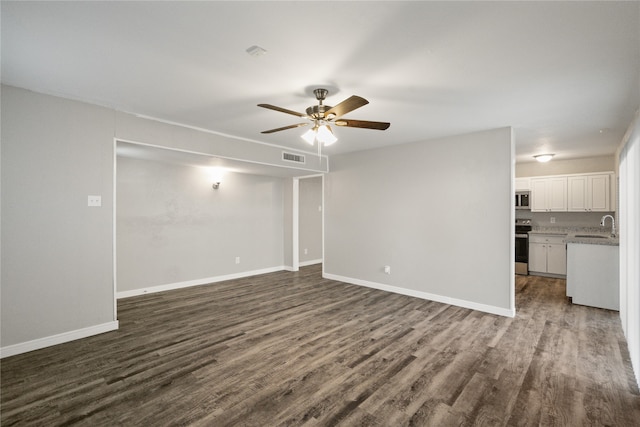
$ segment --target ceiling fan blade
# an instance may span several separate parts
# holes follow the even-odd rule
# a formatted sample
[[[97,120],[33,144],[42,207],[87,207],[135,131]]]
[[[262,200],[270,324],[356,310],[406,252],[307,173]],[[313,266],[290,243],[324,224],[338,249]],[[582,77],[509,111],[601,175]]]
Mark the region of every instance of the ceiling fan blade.
[[[263,134],[268,134],[284,130],[295,128],[308,125],[310,123],[300,123],[296,124],[283,127],[272,129],[260,132]]]
[[[361,120],[344,119],[340,119],[333,122],[335,125],[340,126],[350,127],[371,129],[380,130],[385,130],[390,127],[390,123],[386,122],[365,121]]]
[[[293,115],[300,117],[306,118],[309,117],[305,114],[290,110],[272,105],[268,104],[258,104],[259,107],[261,107],[281,112]]]
[[[337,118],[347,113],[363,106],[369,103],[366,99],[354,95],[335,106],[326,111],[324,116],[330,118],[333,116],[333,118]]]

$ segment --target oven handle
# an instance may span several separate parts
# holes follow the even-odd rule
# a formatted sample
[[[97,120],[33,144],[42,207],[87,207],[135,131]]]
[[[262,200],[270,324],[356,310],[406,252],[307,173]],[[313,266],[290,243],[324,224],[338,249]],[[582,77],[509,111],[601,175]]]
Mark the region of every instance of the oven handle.
[[[518,238],[528,238],[528,234],[515,234],[515,237]]]

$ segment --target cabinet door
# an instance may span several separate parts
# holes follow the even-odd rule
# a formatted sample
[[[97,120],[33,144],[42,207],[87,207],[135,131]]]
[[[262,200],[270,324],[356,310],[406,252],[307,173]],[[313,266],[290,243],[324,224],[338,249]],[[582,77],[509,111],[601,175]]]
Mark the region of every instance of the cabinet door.
[[[538,243],[529,243],[529,257],[528,266],[530,271],[547,272],[547,251],[546,244]]]
[[[566,248],[564,244],[547,244],[547,272],[549,273],[565,275],[566,273]]]
[[[583,212],[588,210],[587,199],[587,176],[573,176],[568,178],[568,211],[576,211]]]
[[[554,211],[567,211],[567,177],[559,177],[557,178],[549,178],[547,188],[547,209]]]
[[[531,179],[531,210],[534,212],[543,212],[547,211],[546,200],[546,187],[547,179]]]
[[[588,198],[590,203],[590,210],[595,211],[610,211],[610,175],[595,175],[589,176]]]

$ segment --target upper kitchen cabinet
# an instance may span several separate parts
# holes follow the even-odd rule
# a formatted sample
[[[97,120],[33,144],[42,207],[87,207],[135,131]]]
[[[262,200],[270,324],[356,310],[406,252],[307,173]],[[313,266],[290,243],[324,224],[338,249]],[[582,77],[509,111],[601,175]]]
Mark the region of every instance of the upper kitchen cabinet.
[[[557,177],[531,178],[531,195],[532,199],[531,208],[532,212],[548,212],[567,211],[567,176],[559,176]]]
[[[577,212],[606,212],[611,211],[611,185],[612,179],[611,174],[596,174],[573,176],[568,176],[568,211]]]

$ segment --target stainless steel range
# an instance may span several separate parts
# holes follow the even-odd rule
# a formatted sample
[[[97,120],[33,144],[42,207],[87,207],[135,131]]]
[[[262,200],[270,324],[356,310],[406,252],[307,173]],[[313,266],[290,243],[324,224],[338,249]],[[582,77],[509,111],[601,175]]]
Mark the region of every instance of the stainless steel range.
[[[528,254],[529,250],[528,239],[528,232],[532,230],[531,219],[516,219],[515,224],[515,274],[528,275]]]

